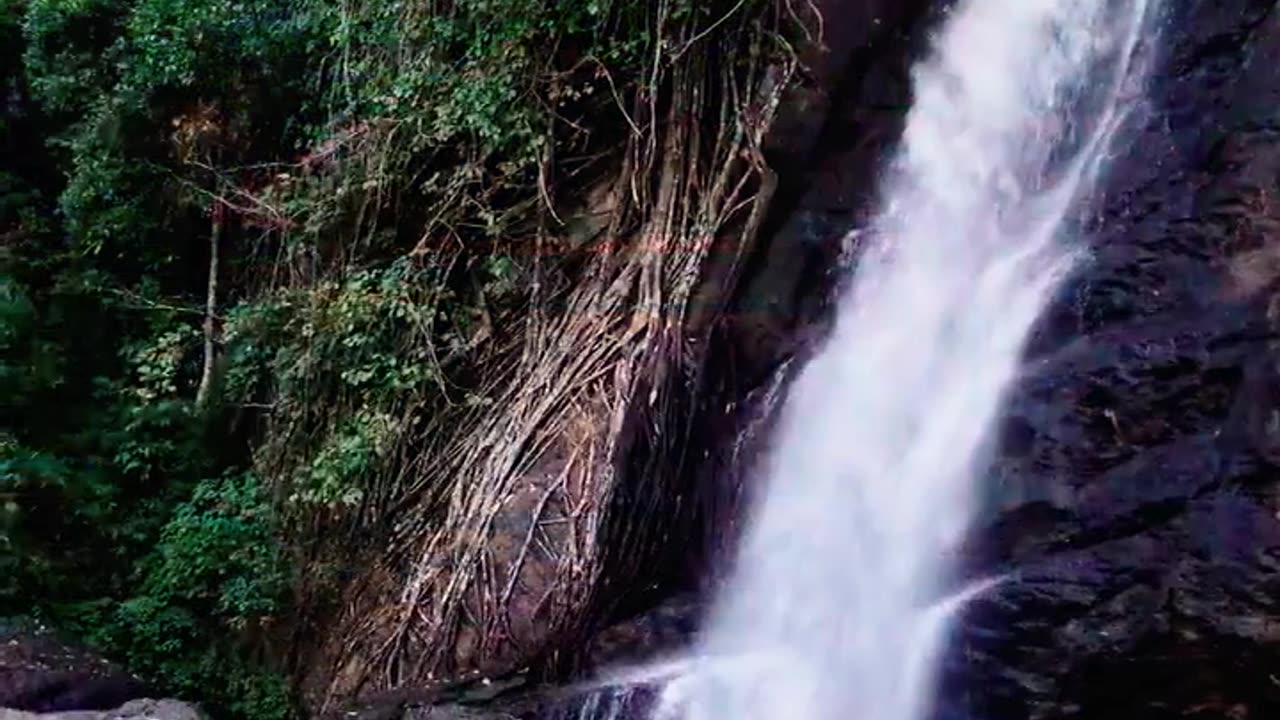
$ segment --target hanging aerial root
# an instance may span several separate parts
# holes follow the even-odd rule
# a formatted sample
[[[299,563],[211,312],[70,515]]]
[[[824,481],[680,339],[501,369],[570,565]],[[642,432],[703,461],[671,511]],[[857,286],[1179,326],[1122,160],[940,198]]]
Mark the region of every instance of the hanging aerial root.
[[[325,706],[364,693],[510,671],[554,652],[589,627],[606,577],[616,581],[643,573],[666,532],[663,509],[677,486],[688,428],[677,398],[694,390],[703,366],[706,327],[690,330],[691,306],[716,239],[737,236],[735,263],[750,250],[770,199],[773,181],[759,149],[795,67],[794,57],[776,30],[792,10],[786,2],[770,9],[743,2],[699,25],[676,18],[673,0],[659,0],[653,20],[663,36],[641,86],[662,91],[634,94],[626,116],[633,125],[610,200],[613,215],[602,245],[563,298],[564,311],[528,311],[521,339],[496,356],[492,404],[442,414],[427,425],[387,498],[396,519],[378,568],[354,585],[318,672]],[[617,514],[625,486],[625,517]]]

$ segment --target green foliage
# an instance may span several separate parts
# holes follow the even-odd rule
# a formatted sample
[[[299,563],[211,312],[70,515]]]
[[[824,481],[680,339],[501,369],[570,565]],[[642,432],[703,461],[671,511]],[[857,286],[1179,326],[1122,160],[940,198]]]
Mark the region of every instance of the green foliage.
[[[498,3],[471,0],[454,4],[452,11],[438,14],[392,3],[366,2],[349,5],[317,3],[313,6],[331,30],[328,40],[335,60],[333,91],[343,112],[356,116],[392,117],[411,122],[415,142],[443,144],[463,135],[481,139],[484,151],[511,150],[537,136],[532,109],[520,100],[532,78],[527,68],[534,59],[530,45],[548,39],[539,30],[557,20],[541,0],[520,0]]]
[[[189,500],[179,504],[161,533],[156,551],[143,565],[141,590],[146,596],[184,605],[204,619],[234,631],[278,613],[288,584],[276,538],[273,512],[267,494],[252,473],[240,473],[198,483]]]
[[[329,508],[356,505],[410,427],[434,406],[471,397],[450,375],[488,329],[490,305],[520,297],[524,270],[494,247],[531,228],[520,225],[536,215],[538,168],[553,140],[546,89],[586,66],[597,79],[608,63],[632,73],[651,46],[645,5],[619,2],[557,3],[540,0],[470,0],[442,5],[362,1],[338,4],[311,0],[293,5],[325,33],[318,68],[332,122],[314,128],[316,171],[286,173],[262,195],[291,221],[281,240],[290,256],[309,258],[293,275],[310,278],[316,257],[333,261],[332,272],[254,297],[228,314],[227,397],[271,402],[272,431],[258,457],[293,503]],[[451,236],[450,248],[436,255],[404,257],[407,241],[421,244],[438,233]],[[562,75],[551,74],[559,50],[583,59]],[[589,81],[571,92],[592,95],[596,85]],[[619,99],[597,99],[613,108]]]
[[[384,413],[361,411],[343,421],[337,431],[329,435],[311,460],[303,466],[294,482],[289,500],[295,503],[331,507],[356,505],[365,495],[359,482],[378,470],[378,464],[389,450],[397,432],[393,418]]]
[[[237,648],[224,640],[267,628],[285,608],[289,578],[267,494],[252,474],[240,473],[198,483],[189,500],[178,504],[161,532],[155,549],[140,564],[132,595],[95,621],[97,640],[123,656],[131,667],[183,695],[203,698],[211,707],[237,717],[283,719],[293,715],[289,692],[281,677],[235,660]]]
[[[286,561],[322,522],[371,503],[423,422],[442,408],[474,399],[483,380],[470,364],[477,348],[501,334],[503,318],[519,317],[529,269],[512,247],[545,228],[553,146],[588,158],[606,156],[629,130],[617,108],[632,107],[658,51],[653,4],[631,0],[466,0],[408,3],[373,0],[0,0],[0,92],[14,101],[0,109],[0,162],[0,477],[0,615],[32,613],[76,631],[169,691],[202,701],[226,718],[286,718],[294,712],[272,640],[286,630],[292,586],[301,572]],[[212,327],[217,351],[214,402],[195,407],[204,351],[204,302],[215,216],[221,266]]]
[[[341,282],[325,282],[309,293],[310,301],[295,318],[290,328],[305,344],[298,353],[286,355],[281,388],[287,393],[294,385],[307,382],[319,368],[340,368],[338,376],[346,387],[366,394],[370,399],[409,390],[431,380],[434,372],[429,348],[413,342],[414,337],[423,334],[434,323],[437,306],[429,293],[436,287],[431,273],[415,270],[403,261],[381,271],[368,270],[355,273]]]
[[[274,391],[275,373],[283,362],[283,358],[279,359],[280,341],[285,335],[294,306],[285,292],[243,303],[226,310],[224,370],[222,381],[226,396],[242,401],[263,399]]]
[[[170,692],[203,701],[221,717],[284,718],[292,715],[291,696],[282,676],[248,654],[247,641],[266,634],[287,606],[288,573],[272,507],[257,478],[240,471],[196,483],[214,464],[204,419],[193,412],[189,364],[198,341],[191,323],[170,312],[154,311],[120,344],[116,359],[97,369],[118,368],[113,378],[101,376],[86,385],[78,406],[55,403],[77,384],[73,368],[92,370],[94,365],[68,366],[60,349],[76,347],[61,331],[77,331],[72,310],[85,296],[77,294],[31,297],[15,279],[0,279],[0,384],[5,392],[4,427],[0,429],[0,615],[39,613],[47,620],[75,630]]]
[[[83,558],[67,556],[56,542],[61,537],[73,538],[81,532],[91,533],[110,525],[118,496],[117,488],[100,472],[76,464],[65,458],[22,445],[11,435],[0,436],[0,549],[0,607],[12,614],[30,609],[23,604],[34,596],[46,598],[64,597],[76,591],[83,581]]]
[[[123,41],[130,61],[122,81],[125,87],[138,93],[150,93],[161,87],[198,87],[203,92],[223,90],[246,76],[278,74],[278,64],[291,62],[293,54],[308,50],[307,15],[292,12],[287,5],[240,0],[143,0],[135,5],[125,24]]]
[[[72,461],[57,451],[36,447],[41,404],[64,384],[66,365],[60,346],[42,333],[40,313],[26,289],[12,276],[0,275],[0,397],[5,398],[0,406],[0,546],[0,607],[17,602],[26,592],[57,596],[74,584],[78,569],[76,559],[60,556],[55,547],[58,539],[96,526],[111,513],[117,489],[90,463]]]
[[[75,171],[70,177],[60,199],[60,208],[66,220],[66,229],[77,242],[79,252],[89,255],[107,254],[118,258],[135,251],[151,268],[163,264],[156,261],[167,256],[157,237],[163,215],[167,212],[162,203],[164,195],[155,193],[157,173],[153,169],[130,161],[116,148],[93,132],[83,131],[68,142]]]
[[[197,328],[184,322],[160,327],[158,332],[140,341],[132,343],[124,348],[128,364],[134,370],[135,380],[130,389],[140,404],[151,403],[159,399],[178,396],[180,371],[184,360],[200,342]]]
[[[376,474],[406,427],[398,419],[442,380],[440,358],[450,347],[434,347],[435,326],[447,324],[439,271],[400,261],[381,269],[355,272],[342,280],[327,280],[306,291],[282,291],[228,311],[226,389],[228,397],[247,399],[265,393],[275,399],[279,444],[266,446],[268,464],[280,467],[279,477],[288,477],[286,498],[291,504],[333,508],[356,505],[364,495],[362,484]]]
[[[24,31],[26,42],[25,67],[29,85],[46,110],[57,115],[70,116],[87,114],[89,108],[115,81],[114,47],[128,3],[121,0],[30,0],[24,18]]]
[[[186,162],[214,155],[232,157],[244,154],[261,130],[283,126],[284,118],[255,113],[256,102],[277,103],[287,118],[296,109],[302,88],[310,82],[303,69],[318,37],[307,13],[294,12],[289,6],[226,0],[32,0],[24,20],[26,76],[34,95],[54,123],[50,141],[66,157],[68,180],[59,203],[68,231],[84,254],[110,253],[127,283],[136,279],[136,271],[168,270],[191,254],[193,246],[173,247],[172,227],[191,221],[193,195],[189,189],[208,181],[187,169]]]
[[[23,69],[21,64],[22,48],[22,37],[21,30],[25,0],[0,0],[0,92],[7,98],[12,98],[20,88],[23,78]],[[4,113],[0,113],[0,136],[10,130],[8,119]],[[7,191],[5,180],[0,180],[0,199]],[[0,179],[7,175],[11,181],[12,176],[5,172],[0,172]],[[0,205],[0,211],[5,209]]]
[[[36,335],[37,312],[34,305],[25,290],[14,277],[0,275],[0,397],[8,398],[5,404],[15,409],[42,389],[56,385],[64,373],[63,360],[56,345],[43,340]]]

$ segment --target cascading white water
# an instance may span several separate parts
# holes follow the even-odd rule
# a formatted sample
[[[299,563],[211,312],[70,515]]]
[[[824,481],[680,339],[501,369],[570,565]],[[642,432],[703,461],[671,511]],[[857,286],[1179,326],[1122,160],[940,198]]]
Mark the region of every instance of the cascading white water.
[[[658,715],[693,720],[916,720],[927,710],[936,661],[951,610],[980,587],[949,595],[949,556],[970,525],[984,468],[983,451],[1032,324],[1083,245],[1066,236],[1064,218],[1089,187],[1131,100],[1141,36],[1148,27],[1148,0],[963,0],[950,13],[929,57],[914,72],[915,101],[896,160],[884,180],[880,213],[863,237],[869,244],[840,306],[832,337],[790,390],[762,498],[755,509],[734,572],[720,595],[690,671],[669,685]]]

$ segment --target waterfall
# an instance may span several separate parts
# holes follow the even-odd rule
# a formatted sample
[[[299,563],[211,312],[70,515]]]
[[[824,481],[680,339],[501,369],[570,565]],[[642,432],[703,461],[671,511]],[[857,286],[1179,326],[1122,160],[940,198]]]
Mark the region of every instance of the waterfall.
[[[878,214],[860,238],[866,243],[826,345],[802,372],[789,393],[763,491],[751,516],[735,566],[718,597],[689,672],[669,684],[657,716],[701,720],[915,720],[928,712],[936,661],[953,610],[984,585],[957,592],[949,558],[971,524],[985,471],[984,452],[1031,327],[1056,287],[1086,247],[1067,221],[1088,195],[1142,75],[1140,57],[1153,0],[963,0],[951,9],[930,50],[913,74],[914,100],[899,149],[883,176]]]

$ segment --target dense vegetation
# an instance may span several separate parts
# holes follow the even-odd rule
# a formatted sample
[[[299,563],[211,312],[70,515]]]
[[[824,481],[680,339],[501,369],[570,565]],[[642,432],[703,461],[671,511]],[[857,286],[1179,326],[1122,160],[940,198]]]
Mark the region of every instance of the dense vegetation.
[[[556,207],[575,207],[567,197],[620,167],[619,141],[640,131],[627,108],[656,92],[657,58],[673,58],[752,6],[748,3],[504,0],[404,3],[381,0],[0,0],[0,527],[0,617],[40,619],[88,640],[168,692],[201,700],[218,715],[278,719],[296,712],[282,664],[302,566],[313,574],[326,531],[377,512],[423,423],[449,408],[486,405],[485,363],[503,353],[505,322],[572,283],[573,254]]]

